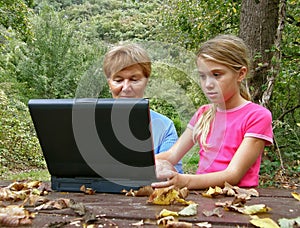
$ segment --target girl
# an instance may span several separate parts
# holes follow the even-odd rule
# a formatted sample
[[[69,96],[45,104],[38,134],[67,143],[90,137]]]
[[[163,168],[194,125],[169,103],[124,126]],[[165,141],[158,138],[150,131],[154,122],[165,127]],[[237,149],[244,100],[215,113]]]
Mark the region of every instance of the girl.
[[[211,104],[201,106],[191,119],[185,131],[178,140],[167,152],[156,155],[156,165],[158,178],[167,180],[161,182],[153,183],[151,187],[164,187],[173,186],[181,188],[186,187],[190,189],[202,189],[215,186],[223,186],[225,182],[242,187],[252,187],[258,185],[261,156],[265,146],[273,143],[272,122],[272,117],[270,111],[259,105],[251,102],[249,93],[243,85],[243,81],[249,72],[249,61],[248,50],[242,39],[232,35],[220,35],[204,43],[197,54],[197,67],[199,71],[201,88],[206,97],[210,100]],[[200,149],[199,153],[200,158],[196,174],[179,174],[173,171],[173,167],[192,147],[196,141],[199,143]]]

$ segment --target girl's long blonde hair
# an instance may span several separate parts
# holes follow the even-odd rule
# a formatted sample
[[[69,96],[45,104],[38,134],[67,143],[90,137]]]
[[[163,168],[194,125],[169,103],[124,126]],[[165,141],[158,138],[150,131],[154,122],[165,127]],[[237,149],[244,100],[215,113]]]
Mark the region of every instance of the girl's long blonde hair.
[[[239,70],[243,67],[247,68],[249,74],[250,65],[250,61],[249,52],[247,47],[243,40],[233,35],[220,35],[216,37],[203,43],[199,50],[197,54],[197,58],[208,59],[224,65],[235,71]],[[209,108],[203,113],[197,122],[194,127],[193,134],[193,138],[195,142],[199,141],[205,151],[210,146],[207,142],[207,137],[210,131],[216,114],[217,108],[217,104],[211,104]],[[251,97],[247,87],[245,84],[241,83],[240,86],[240,93],[243,98],[247,100],[251,100]]]

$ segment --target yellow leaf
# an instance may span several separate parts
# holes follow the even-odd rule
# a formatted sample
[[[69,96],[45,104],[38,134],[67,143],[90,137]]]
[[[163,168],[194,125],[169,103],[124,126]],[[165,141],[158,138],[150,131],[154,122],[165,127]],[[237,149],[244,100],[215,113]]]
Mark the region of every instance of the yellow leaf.
[[[257,204],[255,205],[247,206],[246,205],[242,211],[243,214],[254,215],[252,214],[262,213],[266,212],[271,211],[271,208],[270,208],[263,204]]]
[[[171,187],[167,188],[165,188],[155,189],[151,195],[150,194],[148,201],[146,202],[159,205],[169,205],[173,203],[180,203],[186,205],[193,203],[192,201],[186,201],[180,197],[180,192],[175,189]]]
[[[277,224],[277,223],[272,220],[273,219],[267,218],[260,218],[256,216],[252,216],[250,222],[252,224],[255,226],[263,228],[280,228]]]
[[[204,193],[202,193],[202,196],[206,197],[211,198],[218,195],[223,194],[223,192],[222,188],[221,188],[217,186],[215,188],[209,187],[209,189]]]
[[[300,194],[296,192],[293,192],[291,193],[293,197],[299,201],[300,201]]]
[[[296,125],[300,127],[300,123],[296,123],[298,124]]]
[[[165,209],[163,209],[159,214],[159,218],[170,216],[178,216],[178,213],[176,212]]]

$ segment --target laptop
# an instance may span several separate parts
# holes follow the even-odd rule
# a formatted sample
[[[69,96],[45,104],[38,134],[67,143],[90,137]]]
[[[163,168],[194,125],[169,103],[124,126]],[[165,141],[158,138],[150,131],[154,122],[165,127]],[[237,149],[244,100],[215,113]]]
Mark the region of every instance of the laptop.
[[[30,113],[42,150],[51,178],[51,186],[53,190],[79,192],[82,185],[87,188],[91,188],[97,192],[119,193],[123,190],[137,189],[143,186],[149,185],[153,182],[157,181],[155,171],[155,162],[151,132],[149,105],[148,99],[123,99],[101,98],[79,98],[77,99],[31,99],[28,103]]]

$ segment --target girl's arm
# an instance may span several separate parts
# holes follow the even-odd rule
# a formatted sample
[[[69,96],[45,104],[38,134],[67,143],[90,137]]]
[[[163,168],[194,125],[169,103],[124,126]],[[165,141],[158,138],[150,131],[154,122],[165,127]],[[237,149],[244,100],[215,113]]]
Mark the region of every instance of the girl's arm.
[[[187,128],[179,138],[177,141],[168,151],[155,155],[155,158],[158,159],[166,160],[168,161],[173,165],[177,164],[182,157],[191,149],[194,144],[192,137],[192,130],[188,128]]]
[[[224,186],[225,181],[233,185],[239,184],[239,182],[256,160],[265,147],[265,141],[261,139],[249,137],[245,137],[240,146],[236,152],[227,168],[225,170],[211,173],[203,174],[178,174],[174,172],[173,176],[169,176],[167,181],[154,183],[153,182],[152,187],[162,187],[175,186],[180,188],[185,187],[189,189],[202,189],[210,187],[219,186]]]

